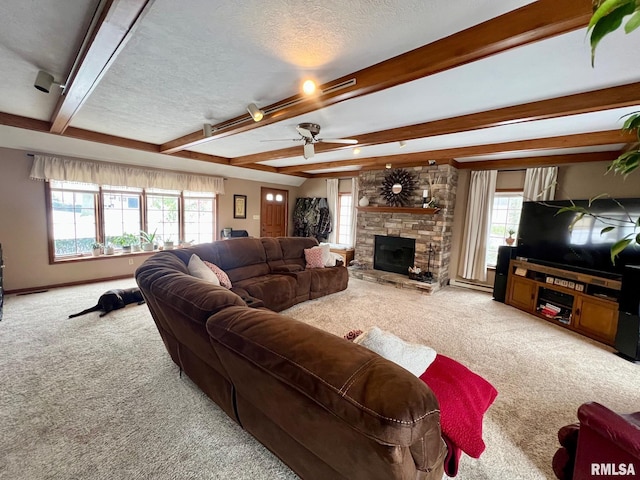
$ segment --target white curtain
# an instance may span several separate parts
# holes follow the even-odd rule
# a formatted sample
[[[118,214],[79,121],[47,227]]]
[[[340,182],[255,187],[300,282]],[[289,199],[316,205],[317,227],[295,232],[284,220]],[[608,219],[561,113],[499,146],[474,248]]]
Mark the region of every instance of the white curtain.
[[[40,155],[34,155],[34,160],[31,172],[30,178],[37,180],[52,180],[90,183],[100,185],[120,186],[144,188],[155,188],[171,190],[202,192],[212,192],[217,195],[224,194],[224,183],[223,178],[210,176],[174,172],[101,162],[94,162]]]
[[[326,180],[327,186],[327,198],[328,206],[332,221],[332,230],[328,237],[329,243],[336,243],[337,241],[336,235],[337,231],[337,225],[339,220],[338,215],[338,201],[339,179],[335,178],[331,178]]]
[[[358,181],[357,177],[353,177],[351,183],[352,200],[351,219],[351,234],[350,236],[352,245],[355,249],[356,242],[357,226],[357,210],[359,194],[358,187]]]
[[[557,181],[558,167],[548,167],[530,168],[526,169],[523,195],[524,201],[545,201],[554,200]]]
[[[471,175],[465,222],[461,260],[459,267],[459,275],[466,279],[483,281],[487,280],[486,261],[486,251],[496,186],[497,170],[489,171],[472,171]]]

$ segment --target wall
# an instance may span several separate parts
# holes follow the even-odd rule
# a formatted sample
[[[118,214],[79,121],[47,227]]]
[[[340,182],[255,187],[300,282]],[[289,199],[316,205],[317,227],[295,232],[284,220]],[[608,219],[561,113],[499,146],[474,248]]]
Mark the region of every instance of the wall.
[[[4,287],[6,291],[22,290],[131,275],[148,255],[142,254],[125,257],[102,258],[89,261],[49,264],[44,182],[29,180],[32,159],[24,151],[0,148],[0,241],[2,245],[5,265],[4,274]],[[219,197],[218,210],[218,230],[226,225],[236,229],[245,229],[253,236],[259,236],[259,219],[254,220],[254,215],[260,216],[260,186],[266,186],[289,191],[289,210],[291,214],[297,193],[297,188],[229,178],[225,183],[226,194]],[[233,193],[247,195],[247,219],[233,219]],[[129,259],[133,260],[133,264],[129,266]]]
[[[626,179],[618,175],[604,174],[609,162],[592,162],[559,166],[558,175],[558,184],[555,199],[560,200],[571,199],[575,200],[591,198],[602,193],[608,193],[615,197],[623,198],[640,197],[640,172],[635,172]],[[462,235],[464,227],[470,175],[470,170],[459,170],[458,187],[453,228],[451,273],[453,278],[457,278],[458,263],[462,245]],[[524,183],[524,170],[499,172],[496,188],[501,189],[523,188]],[[492,286],[494,278],[493,271],[489,271],[486,284]]]
[[[302,198],[307,197],[327,197],[326,183],[326,179],[322,178],[316,178],[314,179],[307,179],[298,189],[297,196]],[[347,179],[339,179],[339,193],[346,193],[351,192],[351,178]]]

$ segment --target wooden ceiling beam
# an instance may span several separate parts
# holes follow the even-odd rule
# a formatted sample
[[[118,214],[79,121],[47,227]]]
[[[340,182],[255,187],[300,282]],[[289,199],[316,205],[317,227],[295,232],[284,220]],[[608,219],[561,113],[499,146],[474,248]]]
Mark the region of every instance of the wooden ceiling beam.
[[[299,171],[319,170],[358,165],[363,167],[375,165],[414,163],[421,165],[427,165],[430,160],[447,160],[452,158],[456,159],[468,157],[526,150],[542,150],[585,147],[603,145],[622,144],[632,142],[636,135],[630,133],[626,133],[619,130],[593,132],[560,136],[482,145],[478,145],[396,155],[371,157],[359,159],[354,159],[284,167],[279,168],[277,172],[288,174]]]
[[[458,162],[458,169],[483,170],[508,170],[537,167],[563,165],[570,164],[594,162],[609,162],[617,158],[619,151],[608,151],[606,152],[597,152],[566,154],[543,156],[521,157],[484,161]]]
[[[99,15],[93,29],[89,34],[86,47],[81,50],[62,94],[59,99],[51,119],[50,133],[63,134],[69,126],[71,121],[91,94],[131,37],[132,33],[155,0],[129,0],[125,1],[107,0]]]
[[[355,136],[360,147],[429,137],[474,130],[508,124],[556,118],[564,116],[596,112],[616,108],[640,105],[640,82],[629,84],[518,105],[407,126]],[[230,164],[239,165],[300,156],[300,147],[294,147],[233,158]],[[315,145],[316,154],[353,148],[349,146],[319,143]]]
[[[350,86],[317,96],[305,98],[299,94],[262,108],[266,111],[276,110],[275,114],[269,114],[260,122],[254,122],[248,114],[243,115],[213,126],[213,136],[207,137],[199,130],[161,145],[161,152],[170,153],[223,137],[243,132],[288,119],[353,98],[383,90],[479,60],[519,46],[525,45],[572,31],[587,26],[592,13],[592,4],[590,0],[540,0],[452,35],[319,86],[321,91],[355,78],[355,84]],[[282,108],[277,106],[290,104]]]

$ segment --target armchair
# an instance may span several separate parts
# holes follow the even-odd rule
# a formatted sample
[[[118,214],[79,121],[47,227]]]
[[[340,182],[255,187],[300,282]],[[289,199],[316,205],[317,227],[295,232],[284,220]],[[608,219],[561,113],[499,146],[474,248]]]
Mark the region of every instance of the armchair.
[[[559,429],[558,436],[561,446],[554,456],[552,464],[555,475],[561,480],[599,478],[610,478],[621,475],[633,478],[640,474],[640,412],[629,414],[618,414],[595,402],[582,404],[578,410],[579,424],[568,425]]]

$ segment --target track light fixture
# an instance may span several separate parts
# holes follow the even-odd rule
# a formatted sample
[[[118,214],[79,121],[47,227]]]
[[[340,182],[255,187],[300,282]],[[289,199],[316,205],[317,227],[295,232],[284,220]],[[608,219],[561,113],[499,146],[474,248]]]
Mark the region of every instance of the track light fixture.
[[[404,148],[406,146],[407,142],[403,140],[398,142],[400,143],[399,144],[400,148]]]
[[[353,150],[353,154],[356,155],[358,155],[361,151],[362,150],[358,147],[355,147]]]
[[[53,75],[47,72],[40,70],[37,75],[34,83],[34,87],[38,90],[45,93],[49,93],[51,89],[52,85],[57,84],[60,88],[64,88],[64,86],[55,81]]]
[[[313,80],[309,79],[303,83],[302,88],[303,91],[306,95],[310,95],[316,92],[316,84]]]
[[[251,116],[255,122],[258,122],[262,120],[264,116],[264,111],[263,111],[256,106],[255,103],[252,103],[248,105],[247,109]]]
[[[206,124],[203,124],[203,133],[204,137],[211,137],[213,133],[212,129],[212,125],[208,123],[204,123]]]
[[[392,164],[391,163],[387,163],[385,166],[386,169],[390,169],[392,168]]]

